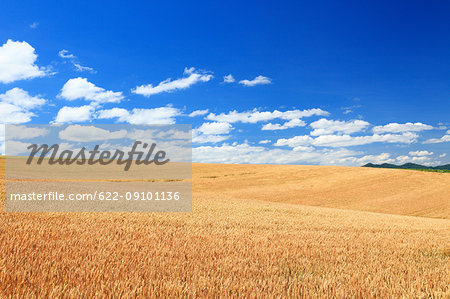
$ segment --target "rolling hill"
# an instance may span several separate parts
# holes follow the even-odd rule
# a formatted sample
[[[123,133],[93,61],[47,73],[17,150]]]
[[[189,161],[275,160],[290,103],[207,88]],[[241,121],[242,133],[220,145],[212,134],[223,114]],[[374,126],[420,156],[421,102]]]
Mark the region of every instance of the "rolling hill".
[[[414,163],[406,163],[402,165],[397,165],[388,163],[378,164],[368,163],[364,165],[361,167],[382,168],[405,169],[428,170],[449,170],[450,172],[450,164],[449,164],[438,166],[432,167],[434,166],[426,166]]]
[[[450,294],[450,247],[450,220],[426,218],[431,217],[449,218],[449,174],[390,169],[352,167],[193,164],[193,210],[189,213],[7,213],[0,210],[0,298],[66,297],[139,297],[150,298],[173,297],[256,297],[263,292],[267,297],[324,298],[336,297],[343,298],[447,298]],[[1,203],[5,188],[0,184]],[[419,215],[428,217],[413,217],[404,215]]]
[[[449,193],[450,175],[443,173],[425,172],[391,169],[360,167],[281,165],[239,165],[193,164],[193,182],[194,194],[208,194],[212,197],[219,196],[229,198],[270,201],[306,205],[394,214],[433,217],[450,219],[450,197]]]

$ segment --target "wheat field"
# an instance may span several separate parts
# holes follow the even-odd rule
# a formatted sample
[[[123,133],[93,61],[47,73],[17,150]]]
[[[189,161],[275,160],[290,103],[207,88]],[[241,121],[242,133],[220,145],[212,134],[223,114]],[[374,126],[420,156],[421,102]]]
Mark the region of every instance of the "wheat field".
[[[68,297],[72,298],[167,297],[241,297],[254,298],[315,297],[388,298],[397,297],[448,298],[450,294],[450,222],[447,209],[449,199],[447,193],[432,192],[425,186],[401,186],[399,182],[416,182],[421,176],[436,188],[448,182],[448,174],[402,171],[388,174],[382,187],[384,174],[372,169],[295,166],[205,165],[194,165],[193,183],[194,195],[192,213],[0,213],[0,298]],[[421,196],[411,196],[411,207],[396,208],[395,197],[402,201],[403,206],[415,189],[424,190],[423,197],[430,196],[432,203],[419,204]],[[343,190],[342,182],[353,183],[348,188],[359,186],[360,190]],[[368,195],[373,184],[377,184],[379,195]],[[390,205],[391,214],[387,214],[386,205]],[[322,183],[309,179],[315,176]],[[397,186],[393,194],[389,188]],[[372,183],[361,185],[364,180]],[[354,171],[354,180],[349,178]],[[428,216],[418,217],[405,214]]]

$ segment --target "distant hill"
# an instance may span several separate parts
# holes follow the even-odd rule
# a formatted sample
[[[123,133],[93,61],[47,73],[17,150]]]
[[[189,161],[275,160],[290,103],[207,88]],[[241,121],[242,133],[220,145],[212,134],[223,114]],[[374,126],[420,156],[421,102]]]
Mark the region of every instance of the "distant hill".
[[[383,168],[405,169],[417,169],[438,170],[450,170],[450,164],[443,165],[434,167],[430,166],[426,166],[418,164],[412,163],[407,163],[402,165],[398,165],[386,163],[380,164],[367,163],[361,167]]]

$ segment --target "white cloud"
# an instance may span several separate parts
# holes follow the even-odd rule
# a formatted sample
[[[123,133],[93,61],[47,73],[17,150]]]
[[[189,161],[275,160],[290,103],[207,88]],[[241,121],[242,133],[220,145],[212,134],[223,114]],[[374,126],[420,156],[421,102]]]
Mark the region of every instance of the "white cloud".
[[[156,86],[150,84],[138,86],[134,89],[132,89],[132,93],[143,95],[147,97],[157,94],[165,92],[172,92],[178,90],[185,89],[197,83],[202,82],[206,82],[212,79],[213,75],[207,72],[196,70],[192,67],[193,68],[185,68],[184,73],[185,77],[173,80],[169,78],[161,82]]]
[[[25,139],[31,139],[33,138],[46,136],[49,132],[49,130],[45,128],[27,126],[23,125],[19,126],[12,125],[8,125],[7,127],[8,133],[8,140],[14,139],[18,140]],[[0,140],[4,139],[0,135]]]
[[[223,82],[226,83],[231,83],[235,82],[235,79],[232,74],[230,74],[223,77]]]
[[[349,157],[358,153],[346,149],[330,150],[327,149],[314,151],[297,151],[281,149],[268,149],[262,146],[252,146],[246,143],[240,144],[235,143],[233,144],[223,144],[219,146],[202,146],[193,148],[193,161],[207,163],[241,163],[264,164],[335,164],[339,165],[342,158]]]
[[[342,112],[344,113],[342,114],[347,114],[355,112],[354,111],[354,109],[359,108],[363,107],[361,106],[363,105],[354,105],[350,106],[340,108],[345,111]]]
[[[404,164],[409,162],[411,158],[409,156],[405,155],[400,155],[402,156],[398,156],[396,159],[397,162],[401,164]]]
[[[439,154],[439,158],[442,158],[448,156],[446,155],[448,154],[444,153],[440,155]]]
[[[424,163],[430,164],[432,162],[429,157],[423,156],[419,157],[411,157],[411,162],[414,163],[421,163],[426,164]]]
[[[395,160],[391,158],[390,154],[388,153],[382,153],[378,155],[367,155],[359,158],[353,157],[346,158],[341,161],[341,162],[345,164],[349,163],[352,165],[358,165],[356,166],[364,165],[368,163],[380,164],[387,163],[391,163],[395,162]]]
[[[0,118],[2,123],[18,124],[23,123],[30,122],[31,118],[35,116],[35,114],[29,111],[23,109],[19,107],[8,103],[0,102]]]
[[[314,150],[315,150],[315,148],[310,146],[298,146],[291,149],[295,152],[310,152]]]
[[[302,127],[306,125],[306,124],[303,120],[297,119],[293,119],[289,121],[288,121],[281,125],[282,124],[277,124],[269,123],[263,126],[262,129],[263,130],[283,130],[291,128],[300,127]]]
[[[32,23],[28,26],[32,29],[36,29],[39,25],[39,23],[38,22],[34,22]]]
[[[196,110],[189,114],[189,117],[193,117],[205,115],[209,112],[209,109],[206,109],[202,110]]]
[[[98,117],[96,118],[103,119],[109,119],[118,118],[118,121],[121,122],[127,122],[127,120],[130,115],[130,114],[126,109],[120,108],[111,108],[113,109],[100,110],[98,113]]]
[[[118,121],[125,122],[132,124],[138,125],[155,124],[175,124],[175,117],[181,115],[181,111],[179,109],[171,107],[158,107],[160,108],[146,109],[138,109],[136,108],[129,112],[127,110],[119,108],[108,109],[99,111],[98,119],[107,119],[118,118]]]
[[[418,136],[417,134],[407,132],[402,134],[388,134],[380,135],[376,134],[367,136],[359,136],[353,137],[349,135],[323,135],[318,137],[314,139],[313,145],[318,146],[340,147],[347,146],[352,146],[361,145],[379,142],[386,143],[400,143],[409,144],[413,143],[417,140]]]
[[[368,155],[361,157],[349,157],[334,161],[332,162],[342,165],[349,165],[360,166],[369,163],[380,164],[387,163],[404,164],[410,162],[414,163],[418,163],[429,166],[434,165],[440,163],[437,161],[433,161],[428,157],[411,157],[403,155],[404,156],[399,156],[395,158],[390,156],[392,155],[388,153],[383,153],[376,155]]]
[[[410,151],[409,154],[411,156],[429,156],[434,154],[433,152],[429,152],[425,150],[423,151]]]
[[[58,113],[54,122],[55,123],[68,123],[81,122],[90,121],[92,117],[92,115],[94,111],[94,107],[93,107],[89,105],[84,105],[86,106],[76,107],[71,107],[65,106],[60,109]]]
[[[230,138],[230,135],[213,135],[197,134],[195,130],[193,131],[192,142],[195,143],[216,143],[224,141]]]
[[[374,133],[380,134],[381,133],[391,133],[412,132],[418,132],[426,130],[430,130],[434,128],[433,127],[419,122],[415,123],[413,123],[409,122],[404,124],[394,123],[390,123],[386,125],[382,126],[377,126],[372,129]]]
[[[227,134],[231,131],[232,127],[233,126],[228,123],[224,122],[212,122],[208,123],[204,123],[197,129],[196,130],[201,133],[204,134],[208,135],[217,134]]]
[[[330,135],[336,132],[344,134],[350,134],[363,131],[370,125],[368,122],[360,120],[344,121],[340,121],[321,119],[310,124],[310,127],[314,129],[310,134],[312,136],[326,135]]]
[[[425,165],[430,165],[436,163],[432,161],[430,157],[426,156],[412,156],[412,157],[405,155],[401,155],[403,156],[399,156],[395,159],[401,164],[410,163],[419,163]]]
[[[60,51],[59,51],[58,55],[60,55],[58,56],[64,59],[73,59],[77,57],[68,51],[69,50],[64,49]]]
[[[4,155],[5,153],[5,126],[4,124],[0,124],[0,155]]]
[[[130,115],[127,120],[131,124],[137,124],[135,125],[144,124],[175,124],[175,117],[182,113],[178,109],[170,107],[158,107],[160,108],[146,109],[134,109]]]
[[[124,97],[122,92],[114,92],[97,86],[90,82],[85,78],[77,77],[79,78],[69,79],[64,85],[59,96],[65,99],[70,101],[78,99],[82,99],[100,104],[103,103],[117,103],[121,101]]]
[[[198,128],[193,130],[193,142],[196,143],[209,143],[207,142],[215,143],[227,140],[230,136],[225,134],[229,134],[232,129],[232,125],[228,123],[224,122],[210,122],[208,123],[204,123]]]
[[[286,139],[282,138],[277,140],[277,142],[273,145],[278,146],[286,146],[294,148],[294,147],[303,146],[308,146],[312,144],[314,140],[313,138],[307,135],[302,135],[304,136],[297,136],[290,138]]]
[[[90,142],[92,141],[103,140],[120,139],[126,137],[127,133],[127,130],[111,131],[107,130],[94,126],[70,125],[63,130],[59,132],[59,138],[63,140],[79,142]]]
[[[58,56],[64,59],[68,59],[72,64],[74,67],[76,71],[81,72],[88,71],[92,73],[96,73],[96,71],[92,68],[87,66],[83,66],[78,62],[76,61],[78,60],[76,56],[65,49],[59,51]]]
[[[5,146],[4,151],[5,154],[10,156],[14,156],[25,153],[29,151],[27,148],[30,144],[31,143],[26,143],[18,141],[8,140],[10,141],[5,142]]]
[[[10,83],[18,80],[29,79],[50,75],[49,69],[44,67],[40,67],[35,64],[38,56],[35,52],[34,48],[26,42],[17,42],[9,39],[7,42],[0,47],[0,82],[5,83]]]
[[[445,135],[440,138],[435,138],[429,139],[423,142],[424,144],[437,143],[450,142],[450,133],[449,135]]]
[[[316,108],[313,109],[301,110],[291,110],[283,112],[276,110],[272,111],[259,111],[255,109],[251,111],[241,112],[237,112],[236,110],[225,113],[218,114],[210,113],[206,118],[206,119],[214,121],[233,123],[239,122],[246,123],[254,123],[268,121],[272,120],[277,118],[287,120],[298,119],[315,115],[322,116],[328,116],[329,112]]]
[[[261,85],[270,84],[272,83],[270,78],[263,76],[259,75],[252,80],[247,80],[247,79],[239,81],[239,84],[241,84],[248,87],[252,87],[257,85]]]
[[[257,143],[261,144],[266,144],[271,143],[271,140],[262,140]]]
[[[33,116],[37,116],[29,110],[40,107],[45,104],[47,101],[39,96],[31,96],[25,91],[19,88],[14,88],[9,90],[3,94],[0,94],[0,122],[5,123],[16,124],[29,122]]]
[[[134,130],[127,135],[128,138],[137,140],[146,141],[158,139],[160,140],[163,139],[164,141],[173,143],[174,141],[178,140],[182,142],[190,141],[192,137],[191,130],[180,130],[177,125],[174,129],[165,130],[161,130],[157,128],[155,129],[151,129],[139,130],[141,129]]]
[[[0,95],[0,101],[2,102],[11,104],[20,107],[24,109],[32,109],[44,105],[47,101],[39,96],[30,96],[28,92],[19,88],[14,88],[9,90],[5,93]]]
[[[92,73],[95,73],[95,70],[92,68],[87,66],[83,66],[78,63],[76,63],[74,62],[73,64],[75,68],[78,72],[88,71]]]
[[[315,138],[306,135],[302,136],[297,136],[287,139],[278,139],[274,146],[287,146],[292,147],[312,145],[322,147],[342,147],[362,145],[378,142],[387,143],[402,143],[409,144],[415,142],[418,136],[417,134],[408,132],[401,134],[388,134],[380,135],[376,134],[372,135],[364,136],[336,135],[322,135]]]

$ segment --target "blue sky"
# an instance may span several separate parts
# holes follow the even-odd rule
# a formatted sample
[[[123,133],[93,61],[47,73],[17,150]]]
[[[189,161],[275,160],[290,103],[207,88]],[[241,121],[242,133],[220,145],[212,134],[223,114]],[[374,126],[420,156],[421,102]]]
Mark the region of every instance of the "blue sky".
[[[326,1],[290,2],[198,2],[192,3],[173,1],[169,3],[144,1],[99,3],[85,2],[47,2],[23,3],[12,1],[0,5],[0,123],[156,123],[185,123],[194,125],[194,160],[203,162],[361,165],[368,162],[417,163],[430,165],[450,163],[450,121],[449,117],[450,39],[449,3],[408,1],[367,3]]]

